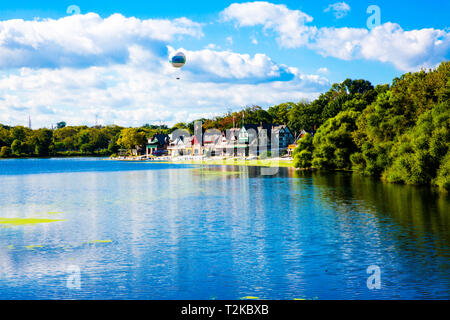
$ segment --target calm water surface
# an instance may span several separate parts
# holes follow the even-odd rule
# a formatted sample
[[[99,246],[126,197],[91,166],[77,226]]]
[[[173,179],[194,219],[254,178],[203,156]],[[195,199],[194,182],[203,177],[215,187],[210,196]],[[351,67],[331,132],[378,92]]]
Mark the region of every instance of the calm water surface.
[[[115,162],[98,159],[0,160],[0,299],[237,299],[249,296],[273,299],[450,299],[450,199],[429,189],[385,184],[352,174],[299,174],[285,167],[273,176],[261,176],[260,168]],[[381,271],[381,290],[368,290],[366,283],[368,276],[366,270],[369,265],[378,265]],[[59,220],[55,222],[12,226],[5,218],[29,218]],[[75,283],[77,267],[80,271],[80,289],[69,288]]]

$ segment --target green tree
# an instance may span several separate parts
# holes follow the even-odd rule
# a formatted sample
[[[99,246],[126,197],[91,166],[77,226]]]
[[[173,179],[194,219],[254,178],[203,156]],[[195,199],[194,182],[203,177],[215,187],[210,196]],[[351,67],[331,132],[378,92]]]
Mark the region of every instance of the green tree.
[[[298,133],[302,130],[311,131],[317,126],[318,127],[320,123],[320,113],[317,109],[318,105],[317,103],[299,102],[293,106],[289,112],[288,117],[288,125],[290,129],[297,133]]]
[[[16,139],[12,142],[11,146],[11,150],[12,154],[19,156],[25,152],[25,146],[20,140]]]
[[[139,132],[137,129],[133,128],[125,128],[127,129],[123,129],[117,142],[119,145],[129,150],[135,148],[136,146],[140,146],[144,145],[146,141],[146,137],[144,132]]]
[[[295,105],[293,102],[287,102],[289,103],[284,103],[271,107],[267,111],[271,118],[273,122],[273,123],[282,125],[283,124],[287,124],[289,121],[289,113]]]
[[[313,140],[312,136],[308,133],[307,133],[300,139],[297,146],[294,150],[294,161],[293,163],[296,168],[309,168],[312,166],[313,152]]]
[[[34,132],[34,134],[35,138],[33,142],[34,142],[35,154],[39,155],[40,156],[48,156],[50,152],[50,147],[52,143],[53,132],[51,130],[47,129],[39,129]]]
[[[312,165],[317,168],[330,169],[351,169],[350,155],[355,152],[357,148],[353,140],[352,133],[356,128],[356,120],[361,113],[350,110],[339,113],[336,117],[329,119],[319,128],[314,137],[313,142],[314,149]]]
[[[63,122],[58,122],[57,125],[57,129],[61,129],[65,127],[66,127],[66,122],[62,121]]]
[[[0,158],[6,158],[10,156],[11,154],[11,150],[10,148],[6,146],[2,146],[0,149]]]
[[[18,140],[22,142],[24,142],[29,131],[32,131],[22,126],[17,126],[12,129],[12,139],[14,140]]]
[[[442,160],[435,179],[433,180],[433,184],[438,186],[443,189],[450,191],[450,150]]]
[[[438,105],[420,116],[415,126],[398,138],[392,149],[390,156],[393,160],[393,164],[383,172],[383,178],[390,182],[413,184],[429,184],[437,177],[437,173],[450,148],[450,102],[447,101]]]
[[[9,130],[0,125],[0,147],[5,146],[9,146],[11,142],[11,138],[10,135]]]

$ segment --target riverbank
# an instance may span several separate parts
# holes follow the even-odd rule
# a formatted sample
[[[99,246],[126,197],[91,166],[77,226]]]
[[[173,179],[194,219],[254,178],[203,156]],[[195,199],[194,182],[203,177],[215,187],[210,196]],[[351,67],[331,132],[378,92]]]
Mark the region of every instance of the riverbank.
[[[265,159],[259,160],[253,159],[255,160],[233,159],[224,159],[220,160],[190,160],[172,161],[169,162],[173,163],[191,164],[214,165],[226,165],[249,166],[253,166],[274,167],[289,167],[294,168],[293,161],[284,159]]]
[[[146,159],[139,157],[119,157],[117,158],[110,158],[111,160],[124,161],[140,161],[156,163],[190,164],[211,165],[226,165],[249,166],[277,167],[289,167],[294,168],[293,162],[293,158],[279,158],[257,159],[231,158],[217,158],[187,157],[180,157],[176,158],[168,157],[161,157],[150,159]]]
[[[35,155],[37,154],[29,155],[24,154],[20,155],[16,155],[0,156],[0,160],[5,159],[37,159],[60,158],[80,158],[87,157],[85,158],[106,157],[110,157],[112,153],[104,152],[84,153],[73,151],[71,152],[65,152],[53,154],[45,155]]]

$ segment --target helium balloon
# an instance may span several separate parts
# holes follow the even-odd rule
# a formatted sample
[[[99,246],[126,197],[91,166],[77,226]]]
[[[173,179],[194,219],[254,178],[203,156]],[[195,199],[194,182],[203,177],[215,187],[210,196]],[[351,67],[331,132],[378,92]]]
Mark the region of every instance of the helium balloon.
[[[183,52],[178,52],[171,58],[170,62],[174,68],[180,68],[184,66],[186,62],[186,57]]]

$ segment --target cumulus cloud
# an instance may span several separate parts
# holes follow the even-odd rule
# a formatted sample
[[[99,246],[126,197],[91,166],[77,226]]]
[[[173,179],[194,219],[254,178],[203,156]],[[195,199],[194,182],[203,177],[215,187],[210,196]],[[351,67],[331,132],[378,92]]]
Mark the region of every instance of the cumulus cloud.
[[[434,67],[444,59],[450,48],[450,35],[449,31],[430,28],[406,31],[397,24],[388,22],[371,30],[360,28],[319,28],[307,24],[312,22],[313,18],[299,10],[290,10],[284,5],[277,5],[266,2],[233,3],[221,13],[222,19],[226,21],[234,21],[237,27],[263,26],[264,30],[273,30],[277,35],[277,40],[281,46],[289,48],[307,47],[324,56],[329,56],[345,60],[362,59],[373,60],[392,64],[398,69],[404,71],[414,71],[424,67]],[[339,4],[341,9],[346,7]]]
[[[235,3],[231,5],[221,12],[221,17],[223,21],[234,21],[238,27],[248,27],[260,25],[266,30],[272,30],[278,34],[277,40],[282,46],[289,47],[297,47],[308,43],[309,27],[305,27],[305,23],[313,21],[312,17],[298,10],[290,10],[284,5],[277,5],[267,2],[248,2],[239,4]]]
[[[308,46],[324,56],[330,56],[345,60],[361,59],[374,60],[393,64],[398,69],[404,71],[415,71],[421,68],[429,68],[434,67],[444,59],[450,48],[450,33],[445,31],[431,28],[418,30],[406,31],[401,28],[398,24],[392,23],[386,23],[369,31],[365,29],[351,28],[323,28],[319,29],[314,40]]]
[[[209,49],[194,51],[187,50],[183,48],[176,50],[169,46],[169,53],[172,54],[179,50],[185,52],[190,62],[183,68],[183,72],[189,73],[189,78],[198,81],[207,81],[222,82],[231,81],[236,82],[255,83],[275,81],[292,81],[298,74],[292,69],[285,65],[275,63],[272,59],[265,54],[260,53],[253,56],[246,54],[242,54],[230,51],[216,51]]]
[[[332,12],[336,18],[336,19],[340,19],[346,16],[351,9],[349,5],[347,3],[343,2],[336,2],[338,3],[331,4],[323,11],[326,12]]]
[[[0,21],[0,124],[26,124],[30,114],[34,126],[49,126],[59,121],[66,121],[70,124],[94,124],[97,116],[101,124],[140,125],[160,119],[170,124],[221,114],[229,107],[239,108],[253,104],[268,106],[286,101],[313,98],[329,86],[328,80],[318,75],[303,75],[298,69],[274,62],[270,57],[262,53],[251,55],[221,50],[216,45],[208,45],[204,50],[175,49],[169,45],[171,41],[183,36],[198,37],[203,36],[201,24],[185,18],[169,20],[127,18],[117,13],[105,19],[94,13],[66,17],[56,20],[49,19],[29,21],[19,20]],[[179,50],[186,52],[188,62],[183,70],[172,68],[168,61],[169,55]]]
[[[20,67],[42,68],[77,67],[87,67],[95,65],[105,65],[127,62],[130,57],[130,48],[140,47],[162,56],[167,55],[166,42],[181,36],[203,37],[201,24],[185,18],[180,18],[172,20],[162,19],[151,19],[143,20],[132,17],[128,18],[120,14],[116,14],[104,19],[94,12],[83,15],[75,15],[62,18],[56,20],[52,19],[25,21],[20,19],[0,21],[0,69]]]
[[[294,68],[288,69],[295,77],[287,82],[278,81],[254,83],[199,81],[188,71],[183,73],[179,81],[168,71],[161,69],[153,70],[129,63],[125,65],[97,66],[81,69],[66,68],[54,69],[39,69],[23,68],[18,72],[3,73],[0,77],[0,115],[0,123],[13,125],[18,124],[26,125],[29,113],[32,118],[33,126],[49,126],[59,121],[66,121],[71,125],[83,124],[94,125],[96,114],[100,124],[117,124],[127,126],[136,126],[161,120],[169,124],[222,114],[230,107],[237,109],[247,105],[257,104],[265,107],[282,102],[316,98],[329,84],[328,80],[317,75],[303,75]],[[248,58],[257,64],[258,58]],[[206,53],[200,51],[198,60]]]

